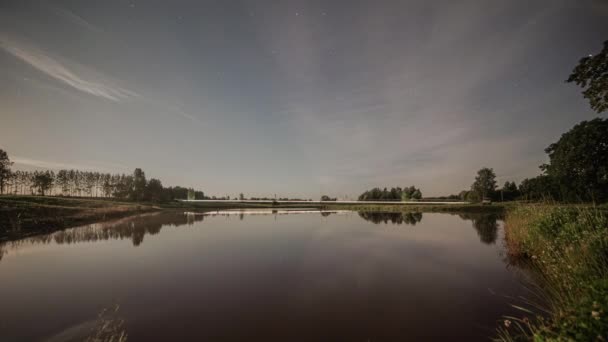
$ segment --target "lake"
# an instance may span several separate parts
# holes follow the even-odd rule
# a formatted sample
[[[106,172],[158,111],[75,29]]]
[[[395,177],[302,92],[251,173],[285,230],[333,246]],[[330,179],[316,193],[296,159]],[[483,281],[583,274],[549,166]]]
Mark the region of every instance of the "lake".
[[[451,340],[486,341],[494,335],[502,315],[512,313],[513,296],[523,295],[522,273],[505,263],[502,224],[495,214],[377,213],[263,210],[259,211],[223,211],[208,213],[163,212],[85,226],[4,244],[0,248],[0,341],[60,341],[81,340],[98,326],[100,312],[104,320],[121,323],[130,341],[172,340],[239,341],[359,341]]]

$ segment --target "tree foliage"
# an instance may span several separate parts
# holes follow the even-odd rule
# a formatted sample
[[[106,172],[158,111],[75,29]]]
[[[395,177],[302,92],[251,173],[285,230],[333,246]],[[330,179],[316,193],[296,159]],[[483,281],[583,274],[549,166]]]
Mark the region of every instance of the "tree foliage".
[[[519,189],[521,199],[531,201],[551,201],[560,199],[559,190],[553,178],[546,175],[540,175],[536,177],[524,179],[520,184]]]
[[[597,112],[600,113],[608,109],[608,41],[606,41],[602,50],[599,54],[582,58],[567,80],[567,82],[576,84],[585,90],[582,91],[584,98],[589,100],[591,108]]]
[[[9,158],[7,152],[3,151],[5,150],[0,149],[0,194],[2,194],[4,190],[4,187],[11,174],[11,170],[10,167],[12,163]]]
[[[43,196],[52,188],[55,176],[55,174],[51,171],[46,171],[42,172],[36,171],[33,177],[33,187],[38,190],[38,194]]]
[[[401,194],[401,199],[404,201],[414,200],[418,200],[422,199],[422,194],[420,190],[414,186],[412,186],[404,188]]]
[[[516,183],[514,182],[506,181],[500,191],[501,191],[500,199],[504,201],[511,201],[516,199],[520,196],[520,192]]]
[[[497,187],[496,176],[492,168],[488,168],[484,167],[478,171],[477,175],[474,182],[471,186],[471,190],[477,195],[477,200],[482,200],[486,198],[493,198],[494,194]]]
[[[147,182],[146,180],[145,173],[139,168],[135,168],[133,175],[133,183],[131,192],[130,196],[132,200],[139,201],[144,200]]]
[[[420,190],[414,186],[413,186],[403,188],[399,187],[394,187],[389,190],[388,188],[381,189],[376,187],[361,194],[358,198],[359,201],[400,201],[417,200],[422,198],[422,194]]]
[[[584,121],[576,125],[569,131],[563,134],[557,142],[550,145],[545,151],[548,155],[550,160],[548,164],[541,166],[547,175],[554,179],[564,200],[571,201],[604,201],[608,199],[608,119],[597,118],[590,121]]]

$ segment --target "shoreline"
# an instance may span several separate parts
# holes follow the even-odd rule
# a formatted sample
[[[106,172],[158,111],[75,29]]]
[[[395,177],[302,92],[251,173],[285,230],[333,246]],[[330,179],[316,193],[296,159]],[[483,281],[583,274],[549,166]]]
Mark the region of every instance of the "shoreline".
[[[415,202],[417,203],[370,203],[358,204],[354,202],[343,203],[321,202],[285,202],[233,201],[235,202],[207,201],[202,202],[177,201],[159,204],[155,203],[122,202],[105,198],[93,198],[71,197],[3,195],[0,199],[0,241],[15,240],[98,222],[152,212],[176,210],[203,211],[223,209],[290,209],[347,210],[367,212],[444,212],[448,213],[469,212],[482,212],[495,213],[504,211],[505,205],[454,204]]]

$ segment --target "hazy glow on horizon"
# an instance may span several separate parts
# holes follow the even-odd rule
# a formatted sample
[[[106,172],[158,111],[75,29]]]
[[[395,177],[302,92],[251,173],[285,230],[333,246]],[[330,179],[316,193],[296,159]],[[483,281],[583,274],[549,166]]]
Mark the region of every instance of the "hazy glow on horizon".
[[[168,1],[107,1],[93,4],[74,1],[8,1],[0,3],[0,147],[8,152],[19,168],[75,168],[124,173],[141,166],[149,177],[160,178],[165,185],[193,186],[209,194],[317,198],[321,193],[351,199],[367,188],[417,185],[425,195],[448,195],[470,186],[477,168],[493,166],[501,182],[534,176],[545,159],[543,149],[578,121],[595,117],[575,86],[563,82],[580,57],[598,52],[608,35],[608,4],[601,0],[486,1],[474,0],[455,3],[451,1],[245,1],[218,2]]]

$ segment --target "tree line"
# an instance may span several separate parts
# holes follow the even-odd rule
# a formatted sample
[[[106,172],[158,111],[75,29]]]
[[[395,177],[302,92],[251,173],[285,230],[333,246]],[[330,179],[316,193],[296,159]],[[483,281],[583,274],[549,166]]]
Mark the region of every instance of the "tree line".
[[[172,187],[164,187],[160,180],[154,178],[146,179],[145,171],[137,167],[132,174],[115,174],[76,170],[42,171],[14,171],[10,168],[12,164],[6,152],[0,149],[0,194],[29,195],[55,195],[79,197],[93,197],[112,198],[122,200],[164,202],[176,199],[206,199],[204,192],[178,186]]]
[[[535,177],[525,179],[518,185],[514,182],[506,182],[502,188],[498,188],[494,171],[490,168],[483,168],[479,170],[476,178],[470,190],[463,191],[458,195],[461,199],[474,202],[486,199],[508,201],[517,199],[531,201],[547,200],[565,202],[608,202],[608,119],[597,118],[589,121],[583,121],[561,136],[557,142],[550,145],[545,151],[548,155],[549,163],[540,165],[541,174]]]
[[[399,187],[392,187],[390,190],[385,187],[383,190],[377,187],[367,191],[361,194],[358,198],[359,201],[404,201],[417,200],[422,199],[422,193],[419,189],[413,186],[403,188]]]

